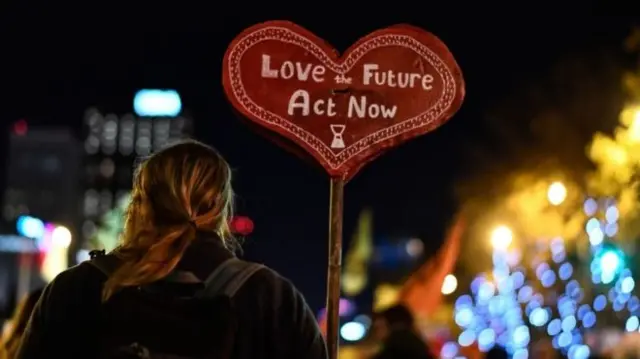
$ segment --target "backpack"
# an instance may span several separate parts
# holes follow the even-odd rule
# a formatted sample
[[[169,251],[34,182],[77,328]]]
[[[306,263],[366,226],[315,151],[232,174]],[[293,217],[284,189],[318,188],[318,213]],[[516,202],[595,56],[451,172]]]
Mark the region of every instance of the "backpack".
[[[237,328],[235,309],[231,300],[244,283],[265,266],[232,258],[219,265],[203,283],[192,272],[174,271],[162,282],[168,285],[193,285],[199,288],[194,294],[182,297],[154,291],[152,287],[127,288],[118,293],[103,305],[104,311],[102,315],[105,328],[101,334],[99,358],[112,359],[140,358],[147,359],[229,359],[233,350],[235,335]],[[89,263],[108,276],[117,268],[119,261],[117,257],[93,251]]]

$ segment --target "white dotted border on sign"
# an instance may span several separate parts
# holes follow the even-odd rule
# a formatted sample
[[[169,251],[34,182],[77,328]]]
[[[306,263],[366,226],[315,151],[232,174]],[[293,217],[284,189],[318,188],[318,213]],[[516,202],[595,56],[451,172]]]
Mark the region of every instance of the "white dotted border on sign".
[[[451,71],[441,59],[427,47],[410,36],[390,34],[377,36],[359,45],[356,49],[349,53],[346,59],[340,64],[334,62],[322,49],[309,39],[289,29],[281,27],[267,27],[255,31],[242,38],[230,52],[228,69],[231,87],[236,99],[246,111],[268,123],[280,127],[293,135],[302,142],[317,151],[332,169],[336,169],[372,145],[421,127],[429,131],[438,125],[437,121],[451,105],[455,98],[457,87]],[[256,44],[269,40],[275,40],[299,46],[310,53],[336,74],[345,74],[353,67],[362,56],[379,47],[396,46],[410,49],[428,61],[441,77],[444,85],[443,93],[436,103],[426,111],[416,116],[368,135],[336,154],[323,142],[314,135],[293,123],[257,105],[247,94],[241,79],[240,63],[245,52]]]

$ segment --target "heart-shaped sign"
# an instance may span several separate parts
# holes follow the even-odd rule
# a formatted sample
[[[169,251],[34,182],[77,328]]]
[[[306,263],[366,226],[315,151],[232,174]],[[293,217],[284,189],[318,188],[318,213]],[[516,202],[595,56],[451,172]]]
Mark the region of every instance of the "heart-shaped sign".
[[[350,178],[364,165],[388,149],[433,130],[450,118],[461,106],[465,92],[462,74],[454,58],[445,45],[435,36],[421,29],[407,25],[398,25],[376,31],[359,40],[340,57],[334,49],[306,29],[286,21],[271,21],[248,28],[233,40],[225,55],[223,63],[223,83],[226,94],[234,107],[254,123],[291,141],[316,159],[332,177]]]

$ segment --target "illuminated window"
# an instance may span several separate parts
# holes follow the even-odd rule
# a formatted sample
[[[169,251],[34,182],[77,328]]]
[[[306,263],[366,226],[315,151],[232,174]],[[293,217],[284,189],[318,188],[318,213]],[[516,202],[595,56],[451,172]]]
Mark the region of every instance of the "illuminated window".
[[[57,156],[53,155],[48,155],[41,159],[41,164],[40,168],[45,172],[52,174],[59,173],[61,170],[61,162],[59,158]]]
[[[98,215],[98,207],[100,202],[99,195],[96,190],[90,189],[85,192],[84,203],[84,209],[83,211],[86,217],[93,217]]]
[[[138,136],[136,142],[136,153],[140,155],[148,155],[151,151],[151,135],[152,137],[151,128],[151,123],[147,121],[138,123]]]
[[[100,145],[100,141],[98,137],[94,135],[91,135],[86,139],[85,144],[85,152],[88,154],[92,155],[97,153]]]
[[[104,120],[102,116],[97,109],[91,108],[86,111],[85,116],[85,123],[88,129],[88,135],[85,141],[84,145],[86,153],[91,155],[97,153],[99,149],[100,145],[100,137],[102,132]]]
[[[116,150],[116,144],[118,132],[118,119],[116,115],[110,114],[105,117],[105,122],[102,131],[102,147],[103,153],[109,155],[113,154]]]
[[[100,166],[100,173],[103,177],[108,178],[114,177],[113,176],[115,172],[115,165],[112,159],[110,158],[104,158],[101,163]]]
[[[53,174],[60,173],[62,169],[62,162],[59,156],[50,153],[45,150],[30,150],[32,151],[22,153],[15,162],[22,171],[28,172],[32,175],[45,174]]]
[[[129,155],[133,153],[134,146],[135,132],[135,119],[132,114],[127,114],[122,118],[120,126],[119,145],[119,150],[121,154],[125,155]]]
[[[171,120],[167,119],[158,119],[154,122],[153,147],[155,152],[159,150],[167,145],[170,137],[170,129],[171,123],[170,125]]]
[[[89,133],[93,135],[98,135],[102,132],[103,124],[104,120],[101,114],[95,109],[89,109],[85,117],[85,121],[89,129]]]
[[[170,124],[170,128],[169,139],[171,141],[182,139],[184,132],[185,122],[186,122],[184,118],[180,117],[179,118],[173,119]]]

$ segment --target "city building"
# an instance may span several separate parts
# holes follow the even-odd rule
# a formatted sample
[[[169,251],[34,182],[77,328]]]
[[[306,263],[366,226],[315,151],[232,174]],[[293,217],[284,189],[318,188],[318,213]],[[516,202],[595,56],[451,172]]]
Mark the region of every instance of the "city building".
[[[5,221],[12,224],[20,215],[30,215],[41,219],[45,221],[62,224],[70,228],[75,228],[78,223],[79,184],[80,154],[80,146],[70,129],[61,127],[27,128],[27,123],[22,119],[16,123],[9,138],[8,159],[6,186],[3,198],[3,216]]]
[[[104,114],[93,108],[86,111],[84,122],[85,133],[84,150],[84,198],[82,208],[83,223],[82,228],[82,236],[86,242],[92,239],[105,216],[127,197],[131,188],[133,174],[137,161],[172,142],[191,137],[192,129],[192,123],[187,117],[141,117],[131,114],[120,116],[113,114]]]
[[[0,237],[0,300],[0,313],[13,307],[15,297],[20,297],[35,288],[44,285],[44,279],[41,272],[42,266],[41,255],[48,252],[37,249],[37,242],[42,235],[16,236],[23,218],[38,218],[39,224],[44,221],[58,225],[67,230],[67,241],[58,255],[63,257],[70,245],[72,250],[77,244],[77,230],[81,222],[79,208],[81,190],[79,173],[80,163],[80,145],[70,129],[63,127],[48,127],[30,128],[24,119],[15,123],[8,137],[8,152],[5,188],[3,195],[2,212],[4,232]],[[67,261],[63,258],[61,262],[66,266]],[[24,244],[30,241],[32,245]]]

